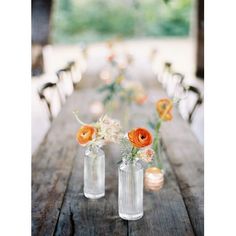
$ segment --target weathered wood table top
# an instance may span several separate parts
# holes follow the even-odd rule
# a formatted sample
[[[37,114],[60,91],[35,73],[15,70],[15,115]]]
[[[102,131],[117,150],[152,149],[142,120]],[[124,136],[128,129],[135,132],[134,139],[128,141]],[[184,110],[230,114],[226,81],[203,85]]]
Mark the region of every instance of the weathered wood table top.
[[[89,111],[89,106],[96,98],[95,91],[91,89],[84,89],[80,91],[75,91],[63,107],[59,115],[54,121],[48,133],[33,158],[32,163],[32,235],[56,235],[60,236],[65,235],[140,235],[171,236],[204,235],[203,190],[204,175],[203,150],[186,122],[180,116],[175,109],[173,121],[163,124],[161,132],[164,149],[163,153],[164,165],[166,171],[164,188],[157,192],[144,192],[144,215],[142,219],[135,221],[124,221],[118,215],[118,167],[117,162],[120,158],[118,147],[113,145],[105,147],[106,159],[106,190],[105,197],[97,200],[89,200],[83,196],[83,158],[84,150],[76,143],[75,135],[79,126],[71,112],[79,108],[83,117],[88,123],[92,120]],[[165,93],[159,85],[153,91],[158,98],[165,97]],[[155,108],[152,104],[143,107],[143,114],[147,114]]]

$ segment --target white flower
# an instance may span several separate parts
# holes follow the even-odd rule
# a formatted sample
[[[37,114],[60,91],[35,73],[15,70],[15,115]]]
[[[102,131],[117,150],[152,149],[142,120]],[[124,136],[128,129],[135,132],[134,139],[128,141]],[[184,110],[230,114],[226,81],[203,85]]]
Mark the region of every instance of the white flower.
[[[118,143],[121,137],[121,126],[119,121],[117,120],[111,119],[109,116],[105,115],[101,117],[96,124],[97,130],[98,128],[97,139],[104,140],[104,143],[115,142],[113,143]]]

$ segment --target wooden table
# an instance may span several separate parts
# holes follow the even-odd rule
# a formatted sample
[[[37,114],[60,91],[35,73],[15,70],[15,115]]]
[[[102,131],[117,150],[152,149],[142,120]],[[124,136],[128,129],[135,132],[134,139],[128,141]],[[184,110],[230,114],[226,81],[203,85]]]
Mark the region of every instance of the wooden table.
[[[106,194],[104,198],[96,200],[87,200],[83,194],[83,157],[84,149],[79,147],[75,140],[75,134],[79,126],[71,112],[79,107],[84,119],[88,122],[91,116],[88,112],[89,103],[95,99],[94,89],[85,89],[74,92],[52,124],[51,128],[33,158],[32,163],[32,235],[39,235],[103,235],[140,235],[171,236],[204,235],[203,190],[204,175],[203,156],[203,150],[193,134],[189,126],[180,116],[178,112],[174,110],[174,120],[163,125],[161,129],[162,133],[164,164],[166,171],[164,187],[157,193],[144,191],[144,217],[137,221],[124,221],[118,215],[118,203],[117,199],[118,193],[117,162],[120,158],[118,146],[110,145],[105,148],[106,158]],[[154,90],[155,94],[160,98],[166,95],[161,87],[157,86]],[[155,107],[145,106],[143,113],[147,114]]]

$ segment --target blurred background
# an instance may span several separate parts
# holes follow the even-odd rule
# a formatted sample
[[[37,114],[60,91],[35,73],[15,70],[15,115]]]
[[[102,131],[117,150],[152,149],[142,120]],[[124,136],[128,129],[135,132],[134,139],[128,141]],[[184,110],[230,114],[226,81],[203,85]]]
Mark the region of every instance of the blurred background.
[[[111,77],[110,71],[112,57],[116,57],[120,67],[129,64],[129,74],[134,78],[142,82],[145,86],[151,86],[157,80],[162,83],[167,92],[173,78],[177,78],[184,88],[188,88],[188,98],[179,106],[179,110],[184,119],[188,122],[202,146],[204,142],[204,26],[204,0],[74,0],[32,0],[32,117],[32,153],[36,150],[50,127],[53,120],[58,114],[63,105],[74,89],[82,89],[91,86],[98,86],[101,80],[106,81]]]

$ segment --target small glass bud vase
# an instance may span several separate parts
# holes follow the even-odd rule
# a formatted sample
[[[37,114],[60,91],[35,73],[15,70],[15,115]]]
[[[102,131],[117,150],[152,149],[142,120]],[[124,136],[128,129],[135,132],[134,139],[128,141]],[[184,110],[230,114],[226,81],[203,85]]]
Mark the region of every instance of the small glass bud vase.
[[[88,146],[88,147],[85,152],[84,163],[84,193],[85,197],[92,199],[97,199],[103,197],[105,194],[105,156],[104,152],[100,147],[96,146]]]
[[[119,215],[122,219],[129,220],[135,220],[140,219],[143,215],[143,168],[141,164],[135,160],[131,161],[123,161],[119,167],[119,185],[118,189],[119,195],[118,199]]]

